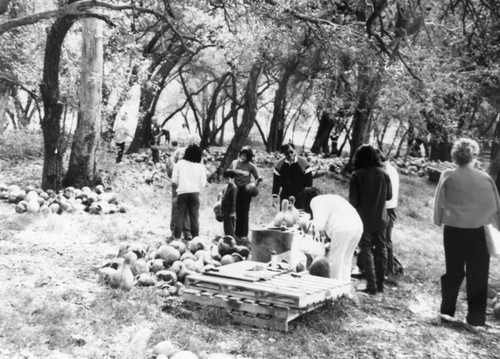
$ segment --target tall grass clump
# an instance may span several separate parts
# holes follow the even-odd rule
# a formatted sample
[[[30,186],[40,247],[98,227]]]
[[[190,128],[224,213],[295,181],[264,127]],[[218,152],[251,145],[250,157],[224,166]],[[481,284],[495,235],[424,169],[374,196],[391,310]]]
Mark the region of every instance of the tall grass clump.
[[[5,131],[0,137],[0,158],[7,159],[5,158],[16,159],[25,159],[29,158],[34,159],[42,157],[44,152],[43,147],[43,139],[41,131],[19,130],[13,131]]]

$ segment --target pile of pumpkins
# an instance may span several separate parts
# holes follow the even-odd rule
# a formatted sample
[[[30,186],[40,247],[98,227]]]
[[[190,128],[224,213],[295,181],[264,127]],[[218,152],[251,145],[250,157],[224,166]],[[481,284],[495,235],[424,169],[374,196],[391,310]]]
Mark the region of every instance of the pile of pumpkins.
[[[164,289],[168,296],[182,294],[184,280],[188,274],[199,273],[214,268],[248,259],[250,252],[248,247],[237,244],[233,236],[218,236],[212,239],[206,237],[198,236],[187,242],[178,240],[174,240],[152,249],[143,243],[122,244],[119,249],[117,255],[98,267],[100,281],[116,289],[130,290],[134,286],[146,287],[153,286]]]
[[[6,200],[10,203],[15,204],[15,211],[18,213],[37,213],[48,214],[53,213],[60,214],[64,212],[69,213],[73,213],[88,212],[92,214],[108,214],[120,212],[122,213],[126,212],[126,207],[119,204],[115,193],[111,191],[106,191],[102,185],[97,185],[93,190],[89,187],[84,187],[80,190],[73,187],[67,187],[57,192],[50,190],[45,191],[40,188],[36,188],[33,186],[28,186],[22,189],[17,185],[8,185],[0,184],[0,199]]]

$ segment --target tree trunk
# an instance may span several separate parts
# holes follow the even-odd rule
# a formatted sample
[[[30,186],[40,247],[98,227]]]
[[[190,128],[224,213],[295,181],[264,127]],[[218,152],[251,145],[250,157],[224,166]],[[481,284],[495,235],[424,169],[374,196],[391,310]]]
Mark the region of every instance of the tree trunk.
[[[44,116],[41,122],[44,142],[44,161],[42,173],[42,188],[57,190],[61,188],[63,175],[63,166],[62,161],[64,153],[62,149],[61,116],[63,111],[63,105],[60,101],[59,84],[59,71],[60,57],[62,44],[67,33],[71,27],[77,20],[77,16],[65,16],[55,20],[48,33],[45,49],[43,76],[42,84],[40,86],[44,108]]]
[[[377,68],[371,68],[377,65],[375,64],[371,63],[362,63],[359,65],[358,86],[358,100],[354,110],[351,140],[350,157],[349,161],[346,167],[349,172],[352,168],[352,162],[355,151],[363,144],[369,141],[371,126],[370,120],[372,111],[380,91],[381,87],[381,74]]]
[[[295,71],[299,63],[297,58],[292,58],[285,66],[283,74],[279,82],[277,91],[276,91],[274,103],[273,116],[271,120],[269,133],[266,148],[268,152],[277,151],[280,149],[284,139],[284,132],[286,117],[285,115],[286,105],[288,84],[291,77]]]
[[[211,127],[215,123],[215,119],[217,111],[217,104],[218,96],[222,90],[227,80],[232,73],[228,72],[223,75],[219,80],[216,87],[213,92],[210,103],[208,107],[207,113],[203,128],[201,132],[201,144],[202,148],[208,147],[212,138]]]
[[[102,21],[92,18],[83,20],[82,31],[82,48],[80,94],[80,108],[78,114],[77,126],[73,141],[71,154],[67,173],[63,182],[64,186],[74,186],[80,188],[84,186],[94,186],[96,178],[96,153],[100,141],[101,125],[101,105],[102,83],[103,57],[102,28]]]
[[[0,80],[0,135],[3,133],[6,125],[7,115],[7,108],[9,100],[10,88],[11,88],[10,84],[4,81]]]
[[[160,83],[165,83],[166,79],[174,68],[179,62],[186,49],[182,44],[180,44],[172,49],[165,55],[166,56],[159,70],[151,69],[149,73],[154,74],[145,82],[151,84],[141,91],[140,109],[140,113],[144,113],[144,117],[138,119],[138,124],[132,141],[126,153],[131,153],[138,152],[139,148],[147,146],[149,143],[151,135],[151,126],[155,108],[152,105],[155,99],[159,98],[162,88],[162,87],[155,86]]]
[[[335,125],[335,121],[334,116],[332,116],[330,112],[326,111],[322,111],[319,123],[317,134],[310,151],[318,155],[320,152],[329,153],[328,147],[329,135]]]
[[[263,65],[259,63],[255,63],[250,72],[244,96],[244,110],[241,123],[235,132],[235,134],[228,147],[224,157],[215,173],[211,175],[211,179],[215,177],[220,178],[220,175],[228,168],[232,161],[236,158],[246,139],[247,139],[256,117],[257,111],[257,104],[258,96],[257,98],[258,85],[263,69]]]

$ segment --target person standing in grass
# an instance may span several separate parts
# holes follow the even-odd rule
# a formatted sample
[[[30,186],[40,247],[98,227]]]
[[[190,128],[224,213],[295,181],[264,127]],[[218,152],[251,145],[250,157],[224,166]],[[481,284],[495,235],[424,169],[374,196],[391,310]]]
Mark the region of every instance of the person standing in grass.
[[[387,159],[383,153],[379,148],[377,151],[379,154],[384,169],[389,176],[391,184],[392,194],[392,198],[386,203],[387,215],[386,237],[387,249],[387,269],[386,273],[388,276],[398,274],[395,272],[392,236],[392,231],[396,217],[396,209],[398,204],[399,186],[399,175],[397,170]]]
[[[174,231],[176,220],[176,209],[177,185],[172,181],[172,202],[171,215],[170,228],[172,235]],[[186,147],[178,147],[171,156],[170,160],[173,166],[177,163],[184,158]],[[200,136],[193,134],[188,137],[188,145],[195,145],[199,146],[201,141]],[[189,238],[193,237],[190,232],[189,223],[190,222],[188,218],[186,218],[183,231],[184,237]]]
[[[443,321],[447,320],[446,316],[454,317],[458,293],[464,278],[466,278],[466,286],[468,309],[466,319],[467,323],[473,326],[485,326],[486,315],[489,264],[490,258],[486,242],[484,225],[492,224],[498,228],[500,224],[500,199],[494,181],[487,173],[474,168],[474,160],[479,152],[479,146],[475,140],[461,138],[454,143],[451,153],[452,158],[458,168],[444,171],[441,175],[436,189],[433,220],[437,226],[445,225],[443,230],[446,271],[441,278],[442,299],[440,309]]]
[[[359,245],[359,259],[362,265],[367,281],[366,293],[373,294],[384,291],[384,283],[387,264],[387,246],[385,233],[388,220],[387,217],[386,202],[392,198],[392,189],[389,176],[382,167],[382,163],[379,155],[374,147],[370,145],[361,145],[354,154],[354,166],[355,170],[352,174],[349,185],[349,202],[357,211],[363,223],[363,233]]]
[[[202,162],[202,149],[197,145],[189,145],[185,151],[184,158],[174,165],[172,177],[172,182],[176,187],[177,197],[176,195],[174,237],[176,239],[180,239],[186,221],[189,221],[190,234],[194,237],[199,236],[199,214],[200,200],[199,196],[201,189],[207,185],[207,176],[205,168]],[[188,240],[191,238],[185,238]]]
[[[223,193],[221,201],[221,209],[223,216],[223,224],[224,234],[229,236],[235,237],[236,210],[236,203],[237,193],[238,189],[234,181],[235,176],[235,172],[230,169],[223,172],[223,177],[226,183],[226,187]]]
[[[239,153],[239,157],[232,162],[231,168],[235,174],[235,183],[237,187],[236,202],[236,217],[235,234],[237,241],[242,242],[238,244],[248,244],[249,218],[249,213],[252,196],[245,187],[251,183],[252,175],[258,184],[263,180],[259,177],[256,165],[253,162],[253,152],[249,146],[244,146]]]
[[[303,192],[305,188],[312,187],[313,182],[312,173],[312,169],[309,165],[306,159],[296,154],[294,146],[292,143],[282,145],[281,152],[284,156],[275,165],[273,177],[272,196],[272,206],[276,208],[278,199],[280,199],[280,206],[284,198],[288,200],[290,196],[294,196],[296,200],[295,205],[297,209],[304,209],[303,196]]]

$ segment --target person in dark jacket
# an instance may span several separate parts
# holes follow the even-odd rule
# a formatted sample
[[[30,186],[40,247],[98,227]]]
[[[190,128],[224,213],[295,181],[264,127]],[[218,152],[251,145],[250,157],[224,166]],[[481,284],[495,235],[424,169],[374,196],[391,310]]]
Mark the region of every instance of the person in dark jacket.
[[[312,169],[305,158],[297,155],[293,144],[289,143],[283,145],[281,148],[281,153],[285,155],[276,164],[274,170],[272,192],[273,200],[272,204],[275,208],[279,197],[281,205],[282,199],[287,199],[291,196],[294,196],[296,200],[295,207],[302,210],[304,206],[302,193],[306,187],[312,187],[313,180],[312,177]]]
[[[376,149],[370,145],[362,145],[356,151],[354,158],[354,166],[355,170],[352,174],[349,185],[349,201],[359,214],[363,223],[363,234],[359,244],[360,251],[359,258],[363,267],[367,281],[367,286],[365,290],[368,294],[375,294],[384,290],[384,282],[387,265],[387,245],[385,237],[386,226],[388,220],[386,206],[386,202],[392,198],[392,190],[389,176],[382,167],[382,163]]]
[[[235,172],[230,169],[223,172],[223,177],[226,182],[226,187],[223,193],[221,201],[221,208],[223,216],[223,224],[224,234],[229,236],[235,237],[236,211],[236,203],[237,193],[238,189],[234,181],[235,176]]]

